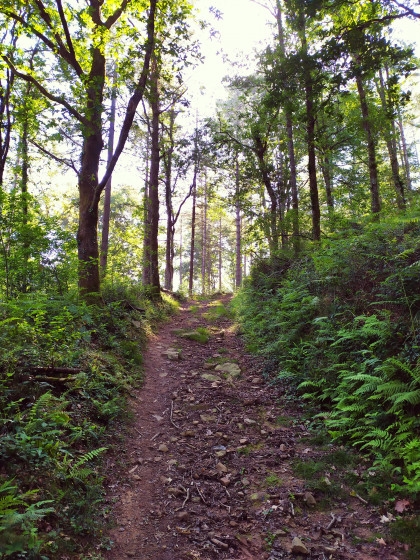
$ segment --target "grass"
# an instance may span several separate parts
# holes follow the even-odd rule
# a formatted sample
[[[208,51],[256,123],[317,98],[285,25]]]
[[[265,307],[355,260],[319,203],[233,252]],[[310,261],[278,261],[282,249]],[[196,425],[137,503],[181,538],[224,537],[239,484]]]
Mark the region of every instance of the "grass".
[[[175,330],[174,333],[178,336],[185,339],[192,340],[204,344],[208,342],[210,335],[207,329],[203,327],[199,327],[195,330],[181,329]]]

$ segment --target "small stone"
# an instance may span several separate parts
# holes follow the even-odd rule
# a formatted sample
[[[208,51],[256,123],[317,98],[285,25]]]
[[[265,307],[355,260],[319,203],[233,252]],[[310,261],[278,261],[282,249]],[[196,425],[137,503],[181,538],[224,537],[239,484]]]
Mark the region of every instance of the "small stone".
[[[216,364],[207,362],[205,363],[204,363],[203,367],[205,368],[203,369],[209,370],[214,368]]]
[[[177,513],[177,518],[181,521],[186,521],[189,517],[189,513],[186,511],[181,511]]]
[[[197,503],[201,502],[201,498],[197,496],[193,496],[195,497],[192,497],[192,502]]]
[[[217,365],[215,369],[215,370],[233,377],[237,377],[240,375],[241,371],[240,367],[235,363],[231,363],[227,362],[227,363]]]
[[[279,448],[279,449],[281,452],[285,452],[286,450],[286,446],[283,444],[281,444]]]
[[[200,420],[201,418],[202,422],[204,422],[208,423],[209,422],[214,422],[218,419],[214,416],[203,414],[200,415],[200,416]]]
[[[244,445],[248,443],[250,441],[246,438],[241,438],[239,441],[241,445]]]
[[[220,381],[220,377],[216,375],[210,374],[203,374],[202,373],[201,378],[207,381],[213,382]]]
[[[216,466],[216,470],[220,473],[226,473],[228,472],[228,468],[223,464],[220,461]]]
[[[180,434],[184,437],[193,437],[195,436],[195,432],[192,430],[187,430],[181,433],[183,434]]]
[[[230,526],[233,527],[237,527],[238,525],[238,523],[233,520],[232,519],[229,523]]]
[[[256,421],[249,418],[245,418],[244,421],[245,424],[248,425],[255,425],[256,423]]]
[[[163,459],[161,458],[163,457],[159,456],[154,458],[154,462],[159,462]]]
[[[169,449],[166,444],[161,444],[158,449],[160,452],[164,452],[165,453],[169,451]]]
[[[301,554],[308,555],[309,551],[300,538],[296,537],[295,537],[292,542],[292,548],[291,552],[294,554]]]
[[[250,481],[248,479],[244,478],[243,480],[242,478],[242,483],[244,487],[246,487],[250,485]]]
[[[311,493],[307,492],[305,492],[304,496],[304,500],[308,506],[315,506],[317,503],[314,497]]]
[[[168,494],[178,497],[183,495],[184,493],[182,489],[174,487],[170,487],[167,491]]]
[[[219,450],[221,451],[216,451],[216,456],[220,458],[224,457],[227,453],[227,451],[225,450]]]
[[[194,420],[192,423],[194,424],[192,425],[198,425],[199,423],[199,421],[198,420]]]
[[[229,477],[224,477],[220,479],[220,481],[222,484],[222,485],[226,487],[230,485],[231,482]]]
[[[254,384],[258,384],[262,382],[260,381],[262,381],[260,377],[255,377],[253,378],[252,378],[251,382]]]
[[[283,537],[287,536],[288,533],[282,529],[275,530],[273,534],[277,537]]]

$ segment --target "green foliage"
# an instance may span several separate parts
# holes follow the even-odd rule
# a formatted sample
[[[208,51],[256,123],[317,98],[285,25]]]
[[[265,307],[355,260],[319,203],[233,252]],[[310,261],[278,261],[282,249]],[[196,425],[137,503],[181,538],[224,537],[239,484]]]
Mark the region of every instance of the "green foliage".
[[[118,420],[125,413],[127,392],[141,379],[141,352],[148,332],[177,306],[168,300],[152,305],[138,287],[115,285],[104,289],[104,306],[88,305],[69,294],[64,297],[53,297],[40,294],[27,294],[0,304],[0,454],[2,471],[8,478],[0,488],[0,548],[7,555],[21,553],[26,558],[56,557],[63,549],[78,550],[76,535],[99,535],[101,504],[103,497],[103,481],[100,472],[100,458],[107,449],[106,442]],[[50,533],[46,539],[45,531],[46,523],[42,521],[47,515]],[[65,542],[59,536],[60,532],[68,537]]]
[[[373,456],[375,469],[384,470],[394,477],[394,489],[415,494],[420,490],[419,434],[420,424],[420,340],[419,335],[420,309],[420,254],[418,248],[420,225],[418,219],[414,216],[403,220],[396,220],[368,226],[357,234],[343,231],[310,255],[304,255],[285,266],[282,259],[270,263],[264,262],[254,268],[251,278],[236,299],[235,306],[251,349],[275,358],[278,365],[277,378],[301,391],[306,399],[313,402],[326,411],[320,415],[334,440],[348,442]]]

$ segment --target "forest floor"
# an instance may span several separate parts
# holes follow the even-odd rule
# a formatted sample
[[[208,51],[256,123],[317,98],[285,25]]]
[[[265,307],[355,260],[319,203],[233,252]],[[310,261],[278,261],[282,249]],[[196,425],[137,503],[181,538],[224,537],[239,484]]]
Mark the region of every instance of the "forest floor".
[[[117,442],[105,465],[109,507],[111,550],[105,554],[107,560],[137,559],[174,560],[317,558],[322,559],[403,559],[405,547],[388,539],[387,532],[394,513],[390,504],[369,505],[348,481],[357,479],[367,467],[364,461],[346,450],[311,438],[300,404],[287,396],[279,385],[273,386],[264,374],[264,360],[248,355],[236,327],[224,311],[229,298],[217,301],[185,303],[178,314],[151,339],[144,357],[145,379],[143,387],[134,394],[131,403],[133,419],[124,438]],[[191,340],[181,335],[201,327],[206,328],[210,339],[206,342]]]

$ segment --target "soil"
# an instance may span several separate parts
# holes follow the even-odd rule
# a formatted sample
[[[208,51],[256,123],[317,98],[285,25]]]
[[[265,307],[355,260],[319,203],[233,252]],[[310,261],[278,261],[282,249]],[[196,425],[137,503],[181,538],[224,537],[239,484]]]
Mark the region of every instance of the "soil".
[[[309,435],[299,401],[292,401],[278,384],[272,385],[264,373],[267,366],[262,359],[247,354],[237,328],[228,317],[214,315],[215,303],[190,301],[151,339],[144,357],[145,379],[143,387],[133,395],[131,404],[133,419],[124,442],[116,445],[114,453],[108,457],[107,469],[109,516],[113,526],[109,536],[113,544],[105,559],[202,560],[228,559],[235,560],[303,558],[326,559],[401,560],[404,556],[402,546],[387,539],[387,524],[393,517],[384,505],[375,507],[369,504],[343,481],[343,468],[324,461],[335,453],[347,453],[330,445],[320,447],[309,442]],[[205,326],[210,336],[206,344],[183,337],[178,329],[193,329]],[[308,464],[322,469],[309,481],[296,475],[297,465]],[[235,376],[214,368],[225,362],[238,364],[241,375]],[[351,468],[356,477],[366,468],[357,462]],[[167,349],[174,349],[168,358]]]

